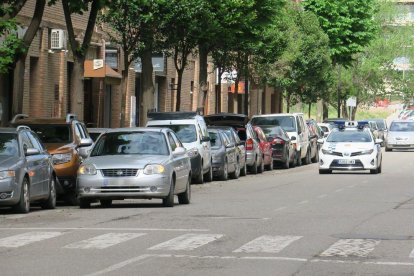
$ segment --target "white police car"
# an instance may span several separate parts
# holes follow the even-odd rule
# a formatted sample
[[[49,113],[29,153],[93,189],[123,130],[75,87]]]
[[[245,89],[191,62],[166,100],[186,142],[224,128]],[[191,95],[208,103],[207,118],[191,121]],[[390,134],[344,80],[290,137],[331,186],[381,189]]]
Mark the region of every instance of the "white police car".
[[[319,155],[320,159],[319,164],[319,173],[321,174],[332,173],[333,170],[340,170],[344,171],[355,170],[370,170],[371,174],[381,173],[382,163],[382,156],[380,144],[384,141],[380,139],[375,139],[369,128],[358,127],[353,121],[344,127],[334,129],[325,140],[321,139],[317,141],[324,144],[323,145],[320,150]]]

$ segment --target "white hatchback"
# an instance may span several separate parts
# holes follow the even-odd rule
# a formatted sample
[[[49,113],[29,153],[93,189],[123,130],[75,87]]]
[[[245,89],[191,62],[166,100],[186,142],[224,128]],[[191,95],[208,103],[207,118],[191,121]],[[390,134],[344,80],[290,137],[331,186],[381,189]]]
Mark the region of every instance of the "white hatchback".
[[[380,144],[383,143],[381,139],[375,139],[371,131],[367,128],[361,128],[351,127],[353,128],[334,129],[325,140],[321,139],[317,141],[323,144],[320,151],[319,172],[321,174],[330,173],[334,170],[350,171],[357,170],[370,170],[371,174],[381,173],[382,165],[382,156]]]

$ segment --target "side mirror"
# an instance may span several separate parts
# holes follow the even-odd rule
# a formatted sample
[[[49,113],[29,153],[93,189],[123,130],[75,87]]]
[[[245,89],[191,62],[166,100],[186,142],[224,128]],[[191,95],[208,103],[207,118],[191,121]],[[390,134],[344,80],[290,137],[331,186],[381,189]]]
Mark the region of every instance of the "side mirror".
[[[85,147],[83,147],[79,149],[78,152],[80,156],[84,159],[86,159],[89,155],[90,151],[91,150]]]
[[[235,147],[234,143],[230,143],[225,147],[227,148],[231,148]]]
[[[40,154],[40,151],[38,149],[32,148],[28,148],[25,152],[25,156],[31,156]]]
[[[206,136],[202,137],[203,138],[199,141],[202,142],[208,142],[212,139],[209,138],[211,137]]]
[[[294,136],[293,135],[290,139],[292,140],[290,141],[296,141],[298,139]]]
[[[323,144],[324,143],[324,139],[318,139],[317,142],[319,144]]]
[[[383,143],[383,140],[381,139],[375,139],[375,144],[379,144]]]
[[[186,153],[186,149],[182,147],[177,147],[173,152],[173,156],[175,157],[184,155]]]
[[[79,147],[88,147],[92,145],[93,144],[93,140],[90,138],[84,138],[80,140]]]

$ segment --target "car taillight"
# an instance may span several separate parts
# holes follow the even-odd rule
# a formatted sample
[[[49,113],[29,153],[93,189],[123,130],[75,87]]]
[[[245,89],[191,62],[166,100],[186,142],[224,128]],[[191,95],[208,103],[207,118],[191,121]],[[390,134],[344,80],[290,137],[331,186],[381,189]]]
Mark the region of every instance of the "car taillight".
[[[285,141],[279,138],[274,138],[272,142],[272,144],[284,144],[285,142]]]
[[[246,140],[246,150],[253,150],[253,140],[254,139],[250,138]]]

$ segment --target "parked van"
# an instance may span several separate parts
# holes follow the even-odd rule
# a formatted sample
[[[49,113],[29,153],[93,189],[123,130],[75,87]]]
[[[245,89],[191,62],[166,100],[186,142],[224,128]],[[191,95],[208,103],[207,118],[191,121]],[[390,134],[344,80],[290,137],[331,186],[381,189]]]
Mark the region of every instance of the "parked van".
[[[281,126],[288,134],[293,144],[296,151],[296,165],[307,164],[311,164],[311,154],[309,144],[309,131],[304,119],[303,113],[282,113],[278,114],[255,115],[253,116],[250,123],[253,125],[264,126]]]
[[[211,147],[209,135],[206,124],[203,117],[194,112],[153,112],[148,114],[148,120],[146,127],[166,127],[172,129],[177,135],[187,150],[188,155],[191,159],[192,177],[194,183],[202,184],[204,181],[211,182],[213,177]]]

